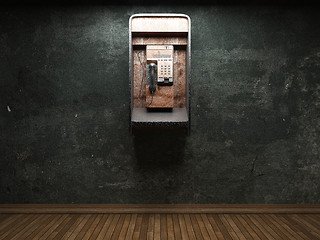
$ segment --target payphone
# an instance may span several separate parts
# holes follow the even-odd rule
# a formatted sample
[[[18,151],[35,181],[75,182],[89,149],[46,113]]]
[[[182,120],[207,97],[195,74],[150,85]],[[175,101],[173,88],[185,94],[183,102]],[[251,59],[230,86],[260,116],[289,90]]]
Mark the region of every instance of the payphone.
[[[189,132],[190,124],[190,92],[191,28],[191,20],[186,14],[145,13],[132,15],[129,20],[129,76],[130,98],[130,123],[131,129],[147,128],[152,127],[181,127],[186,128]]]

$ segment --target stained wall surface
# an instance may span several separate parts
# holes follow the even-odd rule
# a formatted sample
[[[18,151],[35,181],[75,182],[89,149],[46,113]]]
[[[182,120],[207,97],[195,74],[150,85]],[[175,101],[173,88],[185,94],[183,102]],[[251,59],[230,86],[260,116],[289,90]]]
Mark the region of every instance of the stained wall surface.
[[[129,6],[85,6],[1,7],[0,15],[0,203],[320,203],[320,140],[319,136],[320,124],[320,16],[317,9],[301,7],[253,6],[187,6],[183,7]],[[182,132],[173,130],[141,131],[132,136],[129,132],[128,39],[128,21],[132,14],[146,12],[172,12],[189,14],[192,22],[191,134],[187,136]]]

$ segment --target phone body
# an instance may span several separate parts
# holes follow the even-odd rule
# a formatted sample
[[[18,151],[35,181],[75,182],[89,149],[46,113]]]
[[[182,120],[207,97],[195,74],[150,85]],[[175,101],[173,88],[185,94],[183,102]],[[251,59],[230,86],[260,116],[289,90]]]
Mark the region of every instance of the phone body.
[[[146,70],[146,85],[148,86],[146,90],[147,91],[146,98],[146,106],[150,108],[172,108],[174,96],[173,95],[174,73],[174,49],[173,45],[147,45],[146,48],[147,63]],[[151,93],[151,100],[148,101],[148,97],[149,99]]]

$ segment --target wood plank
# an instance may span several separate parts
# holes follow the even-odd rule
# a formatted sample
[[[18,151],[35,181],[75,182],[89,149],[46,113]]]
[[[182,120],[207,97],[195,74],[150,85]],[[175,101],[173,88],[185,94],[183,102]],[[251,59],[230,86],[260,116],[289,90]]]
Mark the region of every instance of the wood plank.
[[[254,223],[248,216],[248,215],[243,214],[242,216],[241,214],[242,217],[245,221],[253,230],[258,235],[261,240],[268,240],[268,239],[264,234]]]
[[[133,214],[126,214],[125,217],[125,219],[119,235],[119,239],[125,239],[125,237],[127,233],[129,225],[132,215]],[[93,237],[92,239],[94,239]]]
[[[41,238],[55,223],[60,220],[63,216],[62,214],[54,214],[54,217],[53,218],[49,218],[47,222],[45,222],[45,224],[43,228],[36,234],[31,238],[29,235],[29,239],[41,239]]]
[[[292,218],[298,222],[299,222],[307,228],[311,230],[313,232],[318,234],[315,236],[320,237],[318,236],[320,233],[320,225],[314,224],[315,223],[308,218],[302,215],[293,214],[289,216],[293,217]]]
[[[174,232],[173,223],[172,214],[166,214],[167,219],[166,220],[167,224],[168,240],[172,240],[176,239],[174,237]]]
[[[1,227],[2,223],[6,222],[12,217],[14,217],[12,215],[14,214],[0,214],[0,225]]]
[[[86,215],[77,227],[72,233],[69,237],[68,240],[72,240],[75,239],[81,230],[89,220],[92,216],[93,215],[90,214]]]
[[[155,214],[155,218],[154,229],[154,239],[156,240],[160,240],[161,235],[160,232],[161,228],[160,223],[160,214]]]
[[[253,229],[248,223],[249,222],[246,222],[242,216],[243,215],[237,214],[235,215],[243,226],[253,238],[254,239],[259,239],[258,235],[256,233]]]
[[[273,229],[273,231],[277,233],[279,235],[281,239],[289,240],[289,238],[282,230],[284,229],[280,229],[275,226],[268,218],[267,215],[263,214],[261,214],[260,217],[269,227]]]
[[[307,218],[312,222],[314,222],[312,223],[316,225],[314,226],[319,226],[320,224],[320,219],[315,218],[315,216],[318,216],[315,214],[300,214],[298,215],[305,217],[303,218]]]
[[[103,239],[110,239],[113,233],[117,223],[120,217],[120,214],[115,214],[113,219]]]
[[[286,224],[279,218],[273,214],[270,214],[271,218],[276,222],[279,224],[289,232],[294,238],[295,239],[299,240],[303,240],[303,239],[299,234],[294,231]]]
[[[17,225],[12,227],[11,229],[10,229],[4,234],[0,237],[0,239],[9,239],[13,238],[16,234],[19,234],[24,229],[28,227],[28,225],[38,218],[39,215],[35,214],[33,214],[25,221],[21,221],[21,223],[17,223]]]
[[[202,235],[204,239],[211,239],[209,235],[202,219],[200,214],[194,214],[195,218],[196,219]]]
[[[188,239],[189,239],[187,231],[186,226],[185,220],[183,214],[178,214],[179,224],[181,233],[181,237],[183,240]]]
[[[223,214],[224,217],[229,224],[232,228],[236,234],[239,239],[242,240],[246,240],[245,236],[243,235],[241,231],[231,218],[228,214]]]
[[[111,214],[103,214],[103,215],[99,223],[92,234],[89,239],[97,239],[100,232],[102,231],[103,227],[110,215]]]
[[[315,217],[318,215],[312,214],[308,214],[304,215],[304,217],[305,218],[310,221],[308,222],[313,225],[319,229],[320,229],[320,218],[316,219]]]
[[[267,225],[266,222],[264,222],[260,216],[262,214],[253,214],[255,215],[251,215],[262,225],[263,225],[263,226],[270,235],[273,235],[271,236],[275,239],[280,239],[280,236],[275,232],[274,231],[271,227],[270,229],[270,226]]]
[[[51,227],[44,233],[45,234],[41,236],[41,239],[46,239],[58,226],[59,228],[59,226],[69,215],[70,214],[65,214],[61,216],[62,217],[57,220],[58,221],[53,222],[53,226],[52,224]]]
[[[196,239],[196,238],[192,224],[191,219],[189,214],[185,214],[183,215],[185,220],[187,232],[189,237],[189,239],[193,240]]]
[[[0,239],[4,239],[5,237],[9,235],[17,229],[23,224],[25,224],[25,222],[27,222],[35,215],[28,215],[25,217],[22,215],[20,215],[15,218],[1,230],[0,235]]]
[[[63,240],[70,238],[69,237],[72,233],[85,217],[85,215],[75,214],[74,213],[75,221],[73,223],[61,237],[60,239]],[[55,216],[52,213],[51,217]]]
[[[218,239],[210,223],[206,214],[201,214],[201,216],[205,225],[209,235],[210,235],[210,238],[214,240],[218,240]]]
[[[125,240],[126,239],[127,240],[132,239],[133,235],[136,222],[138,214],[137,216],[137,214],[133,214],[129,224],[128,230],[126,236]]]
[[[147,232],[147,240],[153,240],[154,238],[154,233],[152,232]]]
[[[305,235],[298,229],[294,226],[289,223],[291,222],[289,222],[284,218],[284,214],[283,214],[278,215],[277,213],[276,217],[279,219],[291,229],[292,229],[292,231],[299,235],[299,237],[300,235],[302,239],[307,239],[309,238]]]
[[[111,237],[111,239],[118,239],[119,235],[120,235],[121,229],[124,223],[126,215],[125,214],[121,214],[119,219],[117,223],[115,228]]]
[[[104,214],[98,214],[90,227],[86,230],[85,230],[86,232],[82,239],[83,240],[88,240],[90,238],[94,231],[97,226],[102,219],[103,215]]]
[[[290,224],[297,225],[300,230],[307,236],[312,239],[319,239],[319,234],[317,232],[319,231],[316,231],[316,232],[308,226],[298,219],[297,219],[292,215],[288,215],[287,217],[286,215],[287,221],[289,219],[293,222],[289,222],[292,223]],[[307,233],[309,234],[306,234]]]
[[[182,239],[181,235],[181,231],[179,223],[178,215],[177,214],[173,214],[172,216],[173,220],[173,224],[175,239],[180,240]]]
[[[59,232],[60,231],[65,227],[72,218],[72,216],[68,214],[66,218],[64,220],[47,238],[47,240],[51,240],[54,239]]]
[[[21,235],[22,234],[16,235],[16,238],[12,238],[11,240],[16,239],[31,239],[33,237],[33,233],[39,232],[43,225],[42,224],[48,220],[50,219],[51,215],[46,214],[42,214],[42,217],[39,217],[35,222],[34,220],[33,224],[30,224],[30,228],[26,229],[28,228],[23,229],[26,231]]]
[[[229,223],[225,218],[223,214],[218,214],[218,216],[221,221],[223,225],[226,229],[230,235],[233,240],[237,240],[239,239],[233,229]]]
[[[20,239],[29,239],[29,235],[41,226],[41,223],[50,217],[50,215],[39,214],[38,217],[20,232],[13,237],[10,237],[11,240]]]
[[[233,214],[231,215],[230,216],[233,221],[237,226],[240,230],[243,235],[244,235],[246,239],[253,239],[253,238],[247,230],[239,220],[236,215]]]
[[[99,240],[106,239],[104,238],[115,216],[115,214],[109,214],[109,215],[106,221],[103,225],[101,230],[97,237],[97,240]]]
[[[164,214],[160,214],[160,239],[163,240],[167,240],[167,228],[166,215]]]
[[[316,220],[317,224],[320,224],[320,215],[316,214],[308,214],[309,218],[312,218],[315,222]]]
[[[281,232],[280,236],[281,235],[284,235],[285,236],[289,239],[292,239],[293,237],[283,226],[276,221],[274,221],[274,219],[270,216],[266,214],[262,215],[264,216],[266,220],[268,220],[270,224],[268,225],[272,224],[276,227],[277,231]]]
[[[14,225],[13,221],[14,222],[18,220],[16,219],[18,219],[23,215],[21,214],[9,214],[11,215],[10,218],[8,218],[6,222],[2,223],[1,222],[0,229],[0,237],[1,235],[2,230],[6,228],[8,226],[13,224]]]
[[[145,240],[147,239],[147,235],[148,225],[149,216],[148,214],[144,214],[143,213],[142,218],[140,233],[140,238],[141,240]]]
[[[217,214],[213,214],[211,215],[213,219],[214,219],[218,226],[225,239],[232,240],[232,238],[228,232],[226,228],[220,219]]]
[[[75,240],[79,240],[82,239],[87,232],[90,228],[93,223],[97,217],[97,215],[95,214],[91,215],[90,217],[81,230],[75,238]]]
[[[133,235],[133,239],[139,239],[140,237],[141,226],[142,220],[142,216],[143,216],[142,214],[138,214],[135,226]]]
[[[154,231],[155,225],[154,227],[155,221],[155,214],[149,214],[148,228],[148,232],[154,232]]]
[[[195,216],[196,215],[192,214],[190,216],[191,221],[195,236],[196,236],[196,239],[203,239],[203,235],[202,234],[199,226]]]
[[[265,228],[258,220],[254,218],[252,214],[247,214],[248,218],[256,225],[267,238],[273,240],[275,239]]]
[[[67,224],[63,225],[62,229],[60,230],[59,231],[53,239],[58,240],[62,239],[62,238],[71,227],[76,221],[78,219],[79,215],[73,214],[71,215],[70,216],[70,220]],[[50,216],[49,214],[48,216]]]
[[[155,215],[153,214],[149,214],[148,228],[147,233],[147,239],[149,240],[154,238],[154,231],[155,219]]]
[[[54,220],[57,215],[55,214],[49,214],[47,219],[44,220],[40,223],[42,224],[39,224],[37,229],[31,233],[28,237],[28,239],[32,239],[40,232],[47,227],[48,224]]]
[[[218,239],[225,239],[223,235],[220,230],[219,226],[218,225],[212,216],[212,214],[207,214],[208,219]]]
[[[283,221],[301,236],[304,238],[308,239],[317,239],[314,235],[310,233],[308,229],[304,229],[306,228],[300,226],[299,223],[298,223],[289,217],[288,215],[284,214],[279,217],[283,220],[281,221]]]

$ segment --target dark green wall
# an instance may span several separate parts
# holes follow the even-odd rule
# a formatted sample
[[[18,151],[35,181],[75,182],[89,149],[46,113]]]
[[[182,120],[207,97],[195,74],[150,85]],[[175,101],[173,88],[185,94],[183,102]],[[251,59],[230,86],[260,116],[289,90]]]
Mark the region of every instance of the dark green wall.
[[[20,8],[16,7],[3,7],[0,11],[0,134],[0,203],[320,203],[320,141],[319,137],[320,123],[320,34],[318,9],[263,6],[188,6],[184,7],[128,6],[61,6]],[[192,21],[192,66],[191,133],[189,137],[177,131],[162,131],[140,132],[135,136],[129,135],[128,40],[128,19],[133,14],[143,12],[175,12],[188,14]]]

